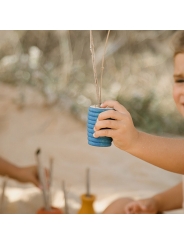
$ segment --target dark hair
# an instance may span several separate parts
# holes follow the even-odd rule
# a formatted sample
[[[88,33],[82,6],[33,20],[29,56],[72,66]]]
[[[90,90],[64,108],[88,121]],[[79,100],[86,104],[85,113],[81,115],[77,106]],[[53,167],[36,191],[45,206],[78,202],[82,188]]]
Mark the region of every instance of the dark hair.
[[[175,56],[179,53],[184,53],[184,31],[182,30],[180,31],[176,31],[173,36],[172,41],[172,45],[174,49],[174,56]]]

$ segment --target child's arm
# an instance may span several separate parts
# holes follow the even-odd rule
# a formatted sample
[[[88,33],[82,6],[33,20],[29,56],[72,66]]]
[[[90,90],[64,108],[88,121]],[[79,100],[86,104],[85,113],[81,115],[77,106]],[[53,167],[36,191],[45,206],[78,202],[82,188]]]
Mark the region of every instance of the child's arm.
[[[182,199],[183,201],[182,194],[182,182],[177,185],[169,189],[150,198],[137,200],[138,201],[132,201],[130,202],[124,207],[125,213],[132,213],[143,214],[148,213],[146,214],[162,213],[166,211],[174,210],[177,209],[182,208]],[[119,203],[122,200],[120,199]],[[113,205],[112,203],[111,206]],[[113,208],[112,206],[111,209]]]
[[[37,186],[38,188],[40,185],[38,178],[37,169],[37,167],[36,166],[22,167],[18,167],[13,164],[2,158],[0,158],[0,175],[6,175],[12,178],[21,182],[30,182]]]
[[[104,108],[109,107],[116,109],[114,110],[110,110],[100,113],[99,117],[94,129],[95,130],[94,137],[107,136],[113,138],[113,141],[116,146],[121,149],[143,160],[166,170],[182,174],[184,174],[184,139],[169,138],[156,136],[140,132],[135,128],[130,114],[123,106],[116,101],[106,101],[100,106]],[[114,120],[105,120],[109,118],[116,119]],[[102,128],[111,128],[107,129],[100,130]]]
[[[155,201],[156,202],[158,211],[161,212],[177,209],[183,208],[182,207],[183,197],[182,182],[177,185],[169,189],[168,190],[154,196],[153,198]]]

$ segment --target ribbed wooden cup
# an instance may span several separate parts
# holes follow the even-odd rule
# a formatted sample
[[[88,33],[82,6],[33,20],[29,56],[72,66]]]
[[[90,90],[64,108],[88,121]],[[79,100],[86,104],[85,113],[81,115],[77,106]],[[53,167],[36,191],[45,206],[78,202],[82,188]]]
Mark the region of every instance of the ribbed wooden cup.
[[[88,114],[87,129],[88,140],[88,144],[92,146],[103,147],[107,147],[111,146],[112,142],[112,138],[108,137],[101,137],[95,138],[93,137],[94,131],[94,127],[96,123],[98,116],[100,113],[108,110],[113,110],[110,108],[101,108],[93,106],[90,106],[88,110]]]

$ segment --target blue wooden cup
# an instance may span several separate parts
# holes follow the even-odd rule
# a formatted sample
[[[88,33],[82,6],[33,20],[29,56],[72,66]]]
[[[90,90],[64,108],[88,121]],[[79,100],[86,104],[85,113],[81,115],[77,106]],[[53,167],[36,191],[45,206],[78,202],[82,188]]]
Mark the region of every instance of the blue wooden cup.
[[[100,113],[108,110],[112,110],[112,108],[101,108],[93,106],[90,106],[88,110],[88,114],[87,129],[88,140],[88,144],[92,146],[103,147],[107,147],[111,146],[112,142],[112,138],[110,137],[101,137],[95,138],[93,137],[94,131],[94,127],[96,123],[98,116]]]

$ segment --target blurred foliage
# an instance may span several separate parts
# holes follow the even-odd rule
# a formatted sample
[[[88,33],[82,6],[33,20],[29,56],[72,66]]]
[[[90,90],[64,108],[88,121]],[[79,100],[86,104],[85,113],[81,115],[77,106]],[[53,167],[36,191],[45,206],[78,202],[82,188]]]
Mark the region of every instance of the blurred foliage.
[[[89,31],[47,31],[0,31],[0,82],[8,83],[20,87],[20,91],[26,86],[30,86],[41,92],[44,97],[47,104],[50,105],[57,104],[65,107],[70,110],[82,120],[86,121],[88,107],[92,104],[96,104],[96,96],[89,44]],[[184,134],[184,127],[182,119],[177,112],[172,97],[172,74],[173,70],[172,57],[172,51],[170,43],[170,39],[174,31],[111,31],[105,58],[105,65],[102,92],[102,100],[113,99],[117,100],[125,106],[131,113],[136,126],[145,131],[159,134],[168,133],[181,135]],[[100,74],[102,55],[107,31],[93,31],[98,74]],[[22,91],[20,95],[22,99],[23,104],[26,99]]]

